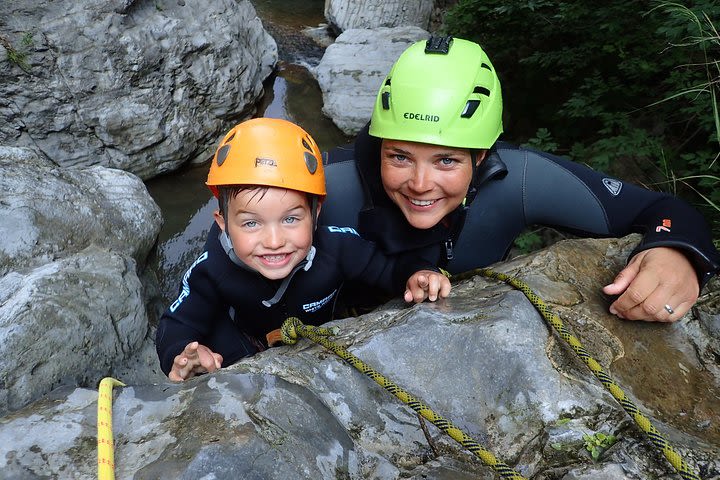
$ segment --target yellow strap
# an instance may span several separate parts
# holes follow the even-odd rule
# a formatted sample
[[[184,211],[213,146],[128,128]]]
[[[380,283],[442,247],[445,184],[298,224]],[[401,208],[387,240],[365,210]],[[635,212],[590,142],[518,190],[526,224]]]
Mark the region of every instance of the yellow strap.
[[[105,377],[100,381],[98,392],[97,421],[98,480],[114,480],[115,476],[114,471],[114,448],[112,426],[112,390],[114,386],[125,386],[125,384],[111,377]]]

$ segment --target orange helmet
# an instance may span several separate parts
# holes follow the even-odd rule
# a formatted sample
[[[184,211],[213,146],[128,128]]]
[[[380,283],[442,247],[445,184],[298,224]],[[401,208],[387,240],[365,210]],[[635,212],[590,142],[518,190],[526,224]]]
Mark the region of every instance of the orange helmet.
[[[270,118],[255,118],[236,125],[226,134],[213,158],[206,183],[215,196],[219,197],[218,186],[243,185],[256,185],[277,187],[295,190],[323,197],[326,195],[325,180],[321,154],[316,142],[307,132],[297,125],[286,120]]]

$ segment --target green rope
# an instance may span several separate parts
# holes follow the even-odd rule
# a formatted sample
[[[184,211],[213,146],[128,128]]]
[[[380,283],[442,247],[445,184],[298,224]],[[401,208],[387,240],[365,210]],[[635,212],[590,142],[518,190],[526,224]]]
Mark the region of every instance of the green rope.
[[[547,304],[523,282],[514,277],[488,269],[477,269],[457,276],[453,276],[453,280],[468,278],[477,274],[502,281],[523,292],[545,319],[571,347],[606,388],[647,435],[653,444],[659,449],[681,477],[686,480],[702,480],[688,465],[650,421],[627,396],[617,383],[603,370],[601,366],[585,349],[579,340],[567,330],[559,316],[551,311]]]
[[[504,479],[517,480],[525,480],[525,478],[506,464],[497,459],[492,453],[485,449],[461,430],[432,410],[420,400],[407,392],[342,347],[327,339],[326,336],[337,334],[337,327],[331,329],[304,325],[297,317],[289,317],[283,324],[281,328],[282,341],[289,345],[295,344],[299,335],[323,346],[334,353],[346,362],[376,382],[456,441],[480,458],[483,463],[493,469]]]

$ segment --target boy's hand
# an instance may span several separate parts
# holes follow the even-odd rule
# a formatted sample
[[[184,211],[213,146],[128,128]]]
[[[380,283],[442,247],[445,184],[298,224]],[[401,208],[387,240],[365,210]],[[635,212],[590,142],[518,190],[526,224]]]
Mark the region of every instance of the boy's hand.
[[[221,367],[223,359],[221,355],[212,351],[207,347],[195,341],[188,344],[183,351],[175,357],[172,368],[168,376],[171,381],[179,382],[203,373],[213,372]]]
[[[426,298],[433,302],[439,298],[444,298],[448,296],[451,289],[451,285],[449,280],[444,274],[429,270],[422,270],[412,275],[406,285],[406,290],[404,296],[406,302],[422,303]]]

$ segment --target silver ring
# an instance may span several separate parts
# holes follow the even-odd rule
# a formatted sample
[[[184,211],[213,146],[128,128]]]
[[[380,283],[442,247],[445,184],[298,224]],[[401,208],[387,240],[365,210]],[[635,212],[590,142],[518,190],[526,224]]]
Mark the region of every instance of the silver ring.
[[[670,315],[674,314],[674,311],[672,307],[667,304],[665,306],[664,304],[664,308]]]

